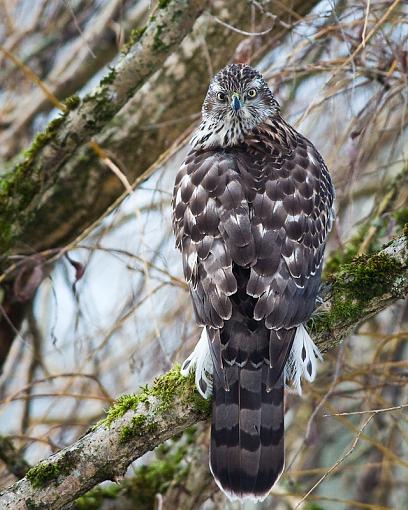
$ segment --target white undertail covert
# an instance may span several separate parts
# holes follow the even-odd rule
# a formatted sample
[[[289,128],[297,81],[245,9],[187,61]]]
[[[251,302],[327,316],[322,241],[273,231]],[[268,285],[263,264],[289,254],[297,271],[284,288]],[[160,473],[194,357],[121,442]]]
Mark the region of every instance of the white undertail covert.
[[[293,387],[301,397],[302,393],[301,379],[303,378],[309,382],[313,382],[316,376],[318,364],[323,359],[320,351],[311,338],[303,324],[298,326],[296,332],[292,348],[285,366],[285,380],[287,385]],[[201,335],[193,351],[187,359],[182,363],[181,374],[186,377],[193,370],[195,370],[195,381],[197,389],[202,396],[207,399],[212,395],[212,382],[213,366],[210,353],[208,336],[205,328],[203,328]]]

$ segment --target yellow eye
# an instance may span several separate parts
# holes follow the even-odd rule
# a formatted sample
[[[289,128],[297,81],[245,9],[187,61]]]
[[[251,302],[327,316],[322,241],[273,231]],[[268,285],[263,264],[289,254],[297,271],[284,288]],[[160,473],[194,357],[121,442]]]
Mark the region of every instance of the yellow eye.
[[[225,94],[222,92],[218,92],[217,95],[217,99],[221,102],[225,102],[226,100],[226,94]]]
[[[253,89],[248,90],[247,95],[248,98],[252,99],[256,97],[257,93],[256,89],[252,88]]]

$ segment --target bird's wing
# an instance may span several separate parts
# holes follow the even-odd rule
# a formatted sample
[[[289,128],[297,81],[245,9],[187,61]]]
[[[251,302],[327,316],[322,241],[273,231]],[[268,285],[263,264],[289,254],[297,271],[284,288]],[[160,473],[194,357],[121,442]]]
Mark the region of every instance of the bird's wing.
[[[332,222],[333,188],[324,162],[311,143],[299,136],[295,149],[283,157],[258,159],[258,173],[254,168],[255,162],[252,155],[239,150],[190,152],[177,176],[173,199],[173,223],[177,246],[182,252],[185,277],[189,285],[196,317],[200,324],[218,330],[232,317],[232,304],[230,296],[237,292],[237,281],[234,272],[239,267],[248,268],[249,277],[245,292],[254,298],[254,319],[264,322],[267,328],[273,330],[283,342],[271,342],[271,359],[279,360],[279,369],[284,366],[294,335],[294,327],[306,321],[312,313],[320,281],[321,266],[326,238]],[[213,359],[220,360],[219,334],[213,331]]]
[[[226,320],[231,319],[232,307],[229,297],[237,291],[237,283],[233,271],[233,262],[239,265],[248,266],[255,263],[255,245],[250,222],[249,208],[240,179],[236,161],[230,154],[214,151],[200,153],[192,152],[188,155],[176,178],[173,199],[173,226],[176,237],[176,246],[182,251],[184,274],[189,286],[197,319],[200,324],[214,328],[221,328]]]
[[[309,318],[313,310],[320,282],[322,262],[327,236],[332,226],[334,190],[327,168],[321,156],[309,141],[297,134],[296,144],[288,154],[266,164],[262,172],[268,176],[263,190],[255,195],[252,205],[252,231],[256,248],[256,264],[251,267],[251,273],[247,288],[247,293],[258,300],[254,312],[254,319],[259,320],[264,319],[267,328],[272,329],[290,328],[303,323]]]

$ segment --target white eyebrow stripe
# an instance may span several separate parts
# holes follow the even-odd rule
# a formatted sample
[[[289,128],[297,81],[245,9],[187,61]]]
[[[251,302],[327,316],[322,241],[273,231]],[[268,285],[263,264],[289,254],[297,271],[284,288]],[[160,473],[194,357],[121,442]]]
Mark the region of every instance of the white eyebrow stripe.
[[[211,84],[211,87],[212,91],[217,92],[219,92],[223,90],[219,83],[217,82],[215,82]]]
[[[264,81],[259,78],[255,78],[249,83],[248,88],[254,87],[255,88],[261,87]]]

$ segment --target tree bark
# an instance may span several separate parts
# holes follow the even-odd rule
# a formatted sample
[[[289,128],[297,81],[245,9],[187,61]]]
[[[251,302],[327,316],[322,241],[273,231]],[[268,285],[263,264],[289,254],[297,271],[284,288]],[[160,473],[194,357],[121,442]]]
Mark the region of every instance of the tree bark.
[[[118,51],[117,42],[111,25],[120,17],[123,8],[126,7],[122,27],[125,36],[129,37],[131,30],[139,26],[148,9],[148,3],[144,1],[139,1],[132,5],[125,7],[130,1],[114,0],[102,9],[98,16],[75,43],[64,59],[52,68],[44,80],[51,93],[61,101],[83,87],[94,75],[114,58]],[[50,110],[53,106],[47,97],[41,89],[35,88],[32,92],[17,100],[7,121],[10,127],[0,134],[1,156],[10,157],[21,147],[29,125],[38,114]],[[35,55],[40,56],[46,62],[53,62],[56,58],[56,49],[64,43],[64,36],[68,38],[70,22],[61,14],[52,28],[52,33],[46,37],[42,37],[40,43],[36,45],[34,51],[24,63],[30,65],[30,61]],[[79,8],[81,18],[89,17],[89,2],[84,2]],[[9,73],[19,69],[14,66]],[[82,44],[85,39],[87,44]]]
[[[195,21],[207,4],[204,0],[173,0],[168,2],[165,8],[158,8],[156,16],[152,17],[141,36],[119,62],[91,93],[81,100],[76,97],[66,103],[64,114],[50,124],[45,132],[37,136],[31,148],[25,152],[25,158],[2,177],[0,200],[0,253],[8,253],[14,246],[18,252],[41,249],[61,240],[66,234],[63,217],[69,218],[75,212],[64,207],[53,208],[58,204],[73,202],[76,210],[84,210],[79,191],[82,186],[88,190],[90,178],[88,172],[92,170],[93,157],[88,158],[86,162],[82,159],[82,175],[77,173],[67,175],[68,163],[81,147],[87,146],[92,137],[99,133],[155,71],[163,64],[166,58],[192,28]],[[101,191],[98,185],[91,195],[95,201]],[[46,233],[47,241],[37,241]],[[48,214],[44,218],[44,207]],[[91,187],[100,184],[92,182]],[[97,215],[101,212],[99,205]],[[117,186],[118,193],[122,190]]]

